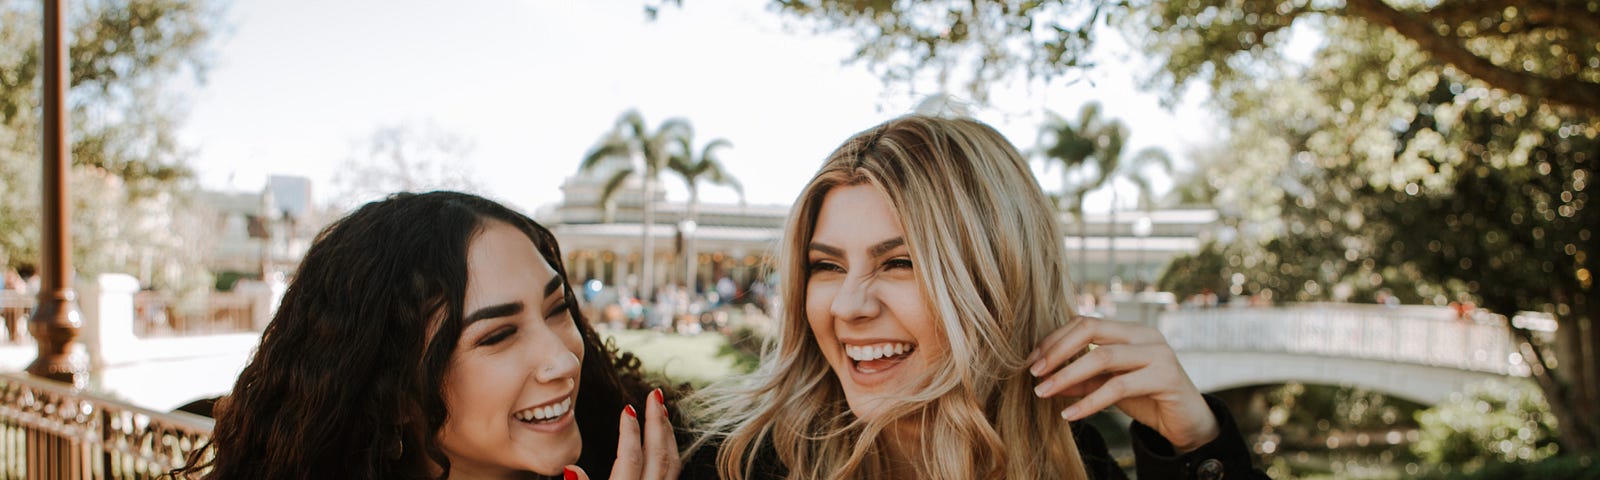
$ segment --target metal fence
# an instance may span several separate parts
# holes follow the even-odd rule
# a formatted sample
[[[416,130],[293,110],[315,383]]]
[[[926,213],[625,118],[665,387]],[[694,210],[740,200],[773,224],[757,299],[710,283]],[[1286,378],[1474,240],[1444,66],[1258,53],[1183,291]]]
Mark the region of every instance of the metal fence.
[[[177,307],[175,299],[168,293],[154,291],[142,291],[134,294],[134,334],[140,337],[153,336],[173,336],[243,332],[254,331],[255,306],[249,296],[236,292],[213,292],[208,295],[204,309],[199,312],[186,312]],[[32,294],[8,290],[0,290],[0,344],[23,344],[32,342],[28,332],[28,323],[36,304],[36,297]]]
[[[140,337],[244,332],[253,330],[253,307],[250,297],[236,292],[212,292],[208,296],[204,310],[199,313],[186,313],[177,307],[174,297],[163,292],[143,291],[135,294],[134,303],[135,312],[134,333]]]
[[[213,420],[185,413],[161,413],[73,389],[63,384],[31,377],[21,373],[0,373],[0,479],[145,479],[156,478],[183,464],[191,452],[206,447],[213,427]]]

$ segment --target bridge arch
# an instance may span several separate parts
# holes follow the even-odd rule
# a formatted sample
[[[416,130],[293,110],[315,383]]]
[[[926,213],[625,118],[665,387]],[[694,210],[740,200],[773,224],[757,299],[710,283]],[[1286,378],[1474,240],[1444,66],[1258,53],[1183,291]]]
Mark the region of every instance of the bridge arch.
[[[1376,360],[1265,353],[1217,352],[1178,352],[1179,361],[1200,390],[1209,393],[1255,385],[1284,384],[1294,382],[1363,388],[1425,405],[1433,405],[1448,400],[1452,393],[1465,391],[1466,386],[1490,378],[1507,378],[1503,375],[1494,375],[1457,369],[1395,363]]]
[[[1492,378],[1527,377],[1530,370],[1519,354],[1502,317],[1459,320],[1447,310],[1428,307],[1393,308],[1380,306],[1332,304],[1308,304],[1274,308],[1240,308],[1172,311],[1164,313],[1157,323],[1191,378],[1202,391],[1213,392],[1244,386],[1294,382],[1361,387],[1427,405],[1440,403],[1468,385]]]

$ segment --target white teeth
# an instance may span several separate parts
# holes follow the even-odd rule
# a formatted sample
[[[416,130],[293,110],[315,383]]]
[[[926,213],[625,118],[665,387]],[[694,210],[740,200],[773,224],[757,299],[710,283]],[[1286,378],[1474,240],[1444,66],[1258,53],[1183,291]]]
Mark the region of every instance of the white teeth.
[[[560,417],[568,412],[572,405],[572,400],[570,397],[557,404],[527,409],[514,413],[513,417],[520,421],[527,422],[544,421]]]
[[[846,345],[845,348],[847,356],[856,361],[867,361],[904,354],[914,349],[913,345],[908,343],[896,342],[889,342],[866,346]]]

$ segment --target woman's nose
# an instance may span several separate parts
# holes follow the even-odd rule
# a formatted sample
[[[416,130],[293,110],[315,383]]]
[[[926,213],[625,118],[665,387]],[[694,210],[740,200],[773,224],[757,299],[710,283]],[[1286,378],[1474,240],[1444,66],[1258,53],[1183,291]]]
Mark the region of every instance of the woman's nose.
[[[873,287],[872,279],[861,277],[852,277],[846,279],[836,291],[830,307],[830,313],[837,319],[848,321],[866,320],[878,316],[880,304],[872,293]]]
[[[554,335],[548,335],[549,341],[541,342],[540,348],[541,352],[539,365],[536,369],[535,379],[541,383],[546,383],[575,378],[580,374],[581,362],[576,354],[570,350]]]

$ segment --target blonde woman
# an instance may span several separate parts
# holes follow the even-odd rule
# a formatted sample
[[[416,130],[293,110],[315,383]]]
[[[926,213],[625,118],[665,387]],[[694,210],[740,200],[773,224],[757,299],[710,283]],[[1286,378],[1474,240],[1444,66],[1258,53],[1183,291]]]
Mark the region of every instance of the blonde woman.
[[[1071,422],[1114,404],[1138,421],[1133,435],[1142,478],[1204,478],[1214,473],[1236,478],[1252,473],[1249,454],[1225,410],[1204,398],[1182,371],[1166,342],[1153,330],[1074,316],[1063,248],[1053,212],[1019,152],[991,127],[969,120],[912,116],[896,119],[856,135],[834,152],[801,194],[790,215],[780,249],[779,275],[784,304],[775,345],[755,374],[701,391],[694,404],[703,431],[688,456],[684,478],[789,479],[1077,479],[1122,477],[1094,429]],[[1091,343],[1099,347],[1079,356]]]

